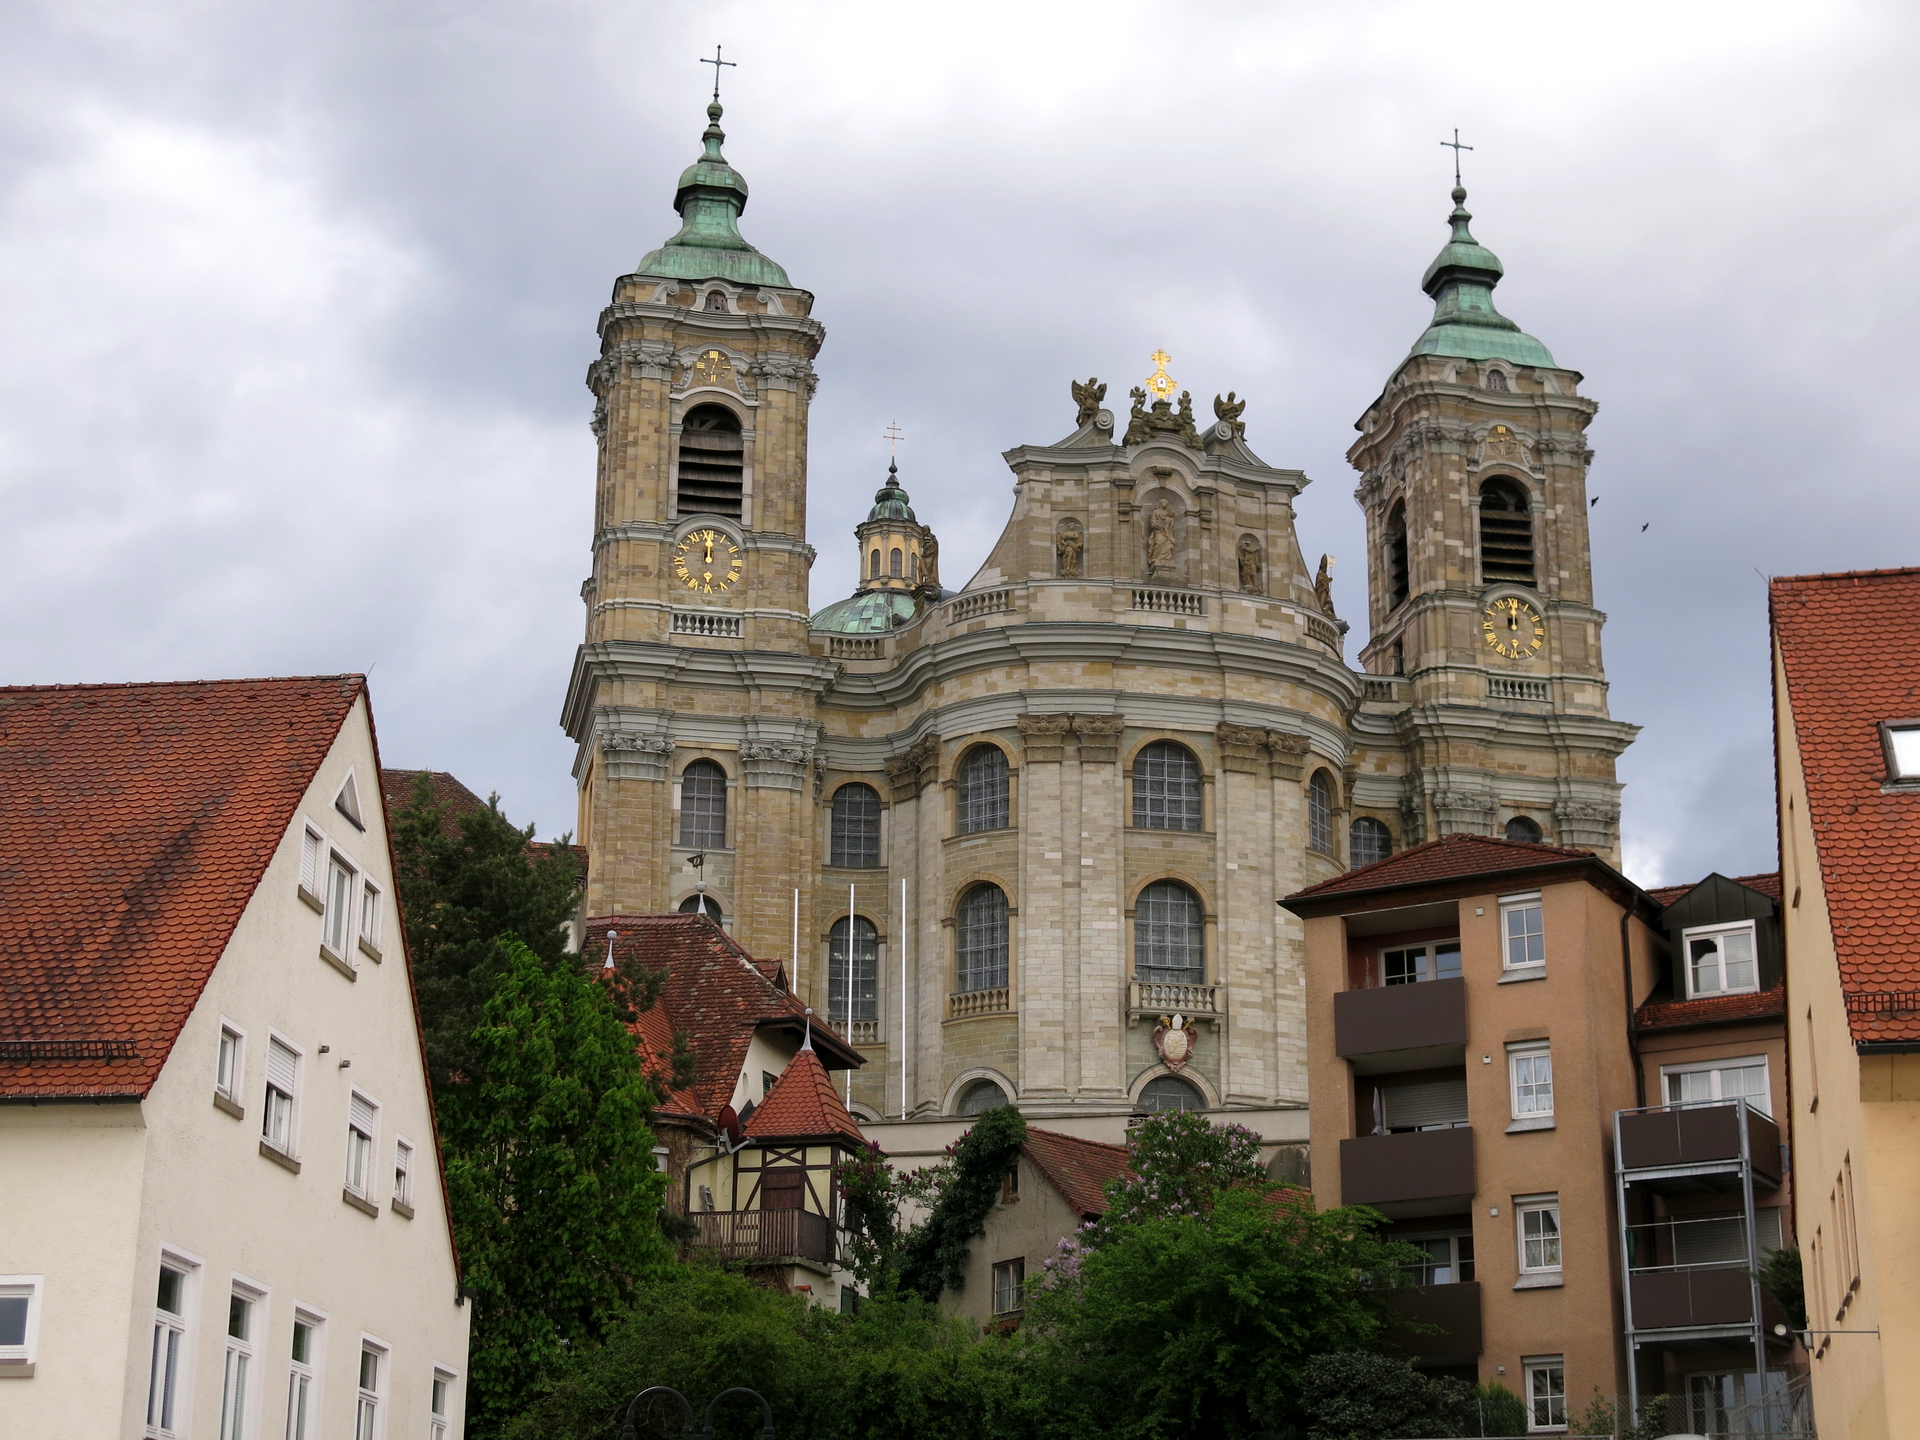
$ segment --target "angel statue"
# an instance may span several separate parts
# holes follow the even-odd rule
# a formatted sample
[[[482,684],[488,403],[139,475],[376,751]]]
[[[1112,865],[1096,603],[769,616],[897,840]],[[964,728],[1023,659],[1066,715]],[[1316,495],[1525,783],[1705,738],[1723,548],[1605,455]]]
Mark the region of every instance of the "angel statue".
[[[1224,400],[1216,395],[1213,406],[1217,420],[1231,426],[1235,437],[1244,437],[1245,429],[1244,423],[1240,418],[1246,406],[1246,401],[1237,399],[1235,392],[1229,391]]]
[[[1135,386],[1130,392],[1131,405],[1130,422],[1122,443],[1128,445],[1144,442],[1151,437],[1152,431],[1149,426],[1146,408],[1146,390]]]
[[[1094,420],[1107,391],[1107,386],[1097,381],[1097,377],[1091,377],[1084,385],[1076,381],[1071,384],[1072,396],[1078,407],[1076,426],[1085,426]]]
[[[1332,582],[1331,571],[1334,562],[1329,555],[1323,554],[1320,559],[1318,571],[1314,583],[1314,589],[1319,607],[1329,619],[1337,618],[1333,602],[1331,586]]]

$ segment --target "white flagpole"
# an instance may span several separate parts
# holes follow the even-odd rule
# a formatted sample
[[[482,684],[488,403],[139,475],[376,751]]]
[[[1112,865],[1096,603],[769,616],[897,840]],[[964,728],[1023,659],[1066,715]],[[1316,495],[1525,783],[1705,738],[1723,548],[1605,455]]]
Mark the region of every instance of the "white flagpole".
[[[907,1032],[907,948],[911,925],[907,907],[907,880],[902,876],[901,883],[900,972],[900,1004],[901,1022],[898,1046],[900,1057],[901,1117],[904,1122],[907,1112],[907,1073],[906,1054]]]
[[[845,1029],[844,1038],[851,1042],[851,1004],[852,958],[855,941],[855,884],[849,883],[849,906],[846,936],[847,940],[846,981],[844,993],[842,1022]],[[850,1110],[853,1068],[849,1066],[846,1073],[846,1102]]]
[[[800,973],[799,929],[800,892],[796,886],[793,893],[792,948],[792,981],[795,993],[803,995]]]

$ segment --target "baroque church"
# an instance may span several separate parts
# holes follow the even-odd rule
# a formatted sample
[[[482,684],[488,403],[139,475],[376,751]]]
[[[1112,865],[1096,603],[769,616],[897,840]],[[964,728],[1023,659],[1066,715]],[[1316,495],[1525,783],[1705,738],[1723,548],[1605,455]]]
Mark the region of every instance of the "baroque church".
[[[1256,453],[1237,396],[1218,397],[1204,422],[1159,366],[1121,409],[1094,380],[1063,388],[1062,438],[1004,452],[1016,483],[1012,513],[983,565],[954,589],[942,586],[938,544],[892,467],[852,540],[861,558],[857,593],[809,614],[808,419],[823,331],[810,293],[740,235],[748,185],[723,156],[719,103],[673,198],[681,228],[614,284],[590,372],[599,460],[586,619],[562,719],[574,742],[590,917],[706,911],[758,956],[785,960],[793,988],[867,1057],[848,1093],[862,1121],[934,1121],[1014,1100],[1031,1116],[1116,1126],[1145,1108],[1225,1108],[1272,1140],[1306,1136],[1302,928],[1275,901],[1343,870],[1449,834],[1507,835],[1619,854],[1616,760],[1637,731],[1609,718],[1588,548],[1585,429],[1596,409],[1571,371],[1493,305],[1502,263],[1471,236],[1464,189],[1454,188],[1449,238],[1422,277],[1433,319],[1361,414],[1349,455],[1368,529],[1366,637],[1334,617],[1324,556],[1315,575],[1295,531],[1295,502],[1309,479]]]

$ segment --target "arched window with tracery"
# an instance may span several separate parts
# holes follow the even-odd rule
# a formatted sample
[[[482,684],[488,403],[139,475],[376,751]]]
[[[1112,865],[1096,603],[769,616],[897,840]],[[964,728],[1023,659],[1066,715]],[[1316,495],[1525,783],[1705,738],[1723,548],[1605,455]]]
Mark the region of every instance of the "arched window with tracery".
[[[726,848],[727,830],[727,779],[724,770],[712,760],[696,760],[687,766],[681,775],[680,820],[679,846],[704,850]]]
[[[1392,834],[1384,823],[1371,817],[1361,817],[1353,821],[1349,829],[1349,868],[1356,868],[1388,858],[1392,852]]]
[[[1136,1112],[1148,1114],[1176,1111],[1192,1111],[1205,1109],[1205,1100],[1198,1090],[1187,1081],[1171,1075],[1162,1075],[1150,1080],[1142,1089],[1135,1106]]]
[[[957,778],[957,827],[960,834],[1007,828],[1010,823],[1010,799],[1009,770],[1004,752],[994,745],[982,744],[974,747],[962,758]]]
[[[1189,749],[1172,741],[1157,741],[1144,747],[1135,758],[1133,769],[1133,826],[1143,828],[1199,831],[1203,825],[1202,775],[1198,760]]]
[[[1390,608],[1403,603],[1410,595],[1410,574],[1405,502],[1396,502],[1388,514],[1385,547],[1385,556]]]
[[[976,1116],[1010,1103],[1004,1089],[992,1080],[980,1079],[971,1083],[963,1090],[956,1108],[960,1116]]]
[[[854,916],[852,920],[850,945],[848,917],[843,917],[832,925],[829,936],[829,1017],[831,1022],[841,1026],[849,1022],[873,1022],[878,1020],[878,940],[876,927],[864,917]]]
[[[744,463],[744,441],[741,423],[732,410],[720,404],[703,404],[686,413],[680,437],[676,503],[679,514],[709,513],[738,518],[742,515]]]
[[[1165,879],[1148,885],[1140,894],[1135,907],[1135,967],[1137,979],[1143,983],[1203,984],[1205,976],[1204,915],[1198,896],[1185,885]]]
[[[961,900],[956,917],[956,990],[962,993],[1004,988],[1008,985],[1009,909],[1005,894],[997,885],[982,883],[968,890]]]
[[[879,794],[870,786],[860,782],[841,786],[833,795],[830,824],[830,864],[837,867],[860,868],[875,868],[881,865],[881,806]]]
[[[1497,478],[1487,481],[1480,490],[1480,539],[1482,582],[1489,584],[1507,582],[1532,587],[1536,582],[1533,529],[1529,501],[1525,492],[1511,480]]]
[[[1336,802],[1333,782],[1327,771],[1323,769],[1314,773],[1307,786],[1308,848],[1329,855],[1334,854],[1333,825]]]

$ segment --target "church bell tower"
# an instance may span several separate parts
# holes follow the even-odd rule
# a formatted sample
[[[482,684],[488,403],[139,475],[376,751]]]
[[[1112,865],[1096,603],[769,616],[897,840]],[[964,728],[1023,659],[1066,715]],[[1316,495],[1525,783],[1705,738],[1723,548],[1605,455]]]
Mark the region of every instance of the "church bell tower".
[[[1363,476],[1355,495],[1368,521],[1370,632],[1360,660],[1369,675],[1393,678],[1370,691],[1393,699],[1377,718],[1392,723],[1409,757],[1401,805],[1408,843],[1459,833],[1498,834],[1596,849],[1617,862],[1619,805],[1613,762],[1638,731],[1609,718],[1600,636],[1605,617],[1593,605],[1585,474],[1592,457],[1583,433],[1598,407],[1578,391],[1581,375],[1558,365],[1546,346],[1496,310],[1492,292],[1504,274],[1500,260],[1472,237],[1465,190],[1455,185],[1449,237],[1421,281],[1435,305],[1432,321],[1361,420],[1348,458]]]

